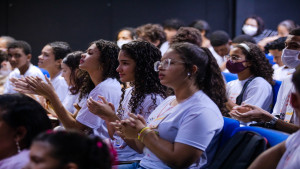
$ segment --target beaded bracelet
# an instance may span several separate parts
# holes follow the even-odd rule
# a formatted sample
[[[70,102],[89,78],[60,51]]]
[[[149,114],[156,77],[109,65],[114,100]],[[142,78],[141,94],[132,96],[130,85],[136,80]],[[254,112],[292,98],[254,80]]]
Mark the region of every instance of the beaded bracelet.
[[[141,130],[138,134],[138,140],[140,140],[140,137],[143,132],[147,129],[151,129],[149,127],[145,127],[142,129]]]

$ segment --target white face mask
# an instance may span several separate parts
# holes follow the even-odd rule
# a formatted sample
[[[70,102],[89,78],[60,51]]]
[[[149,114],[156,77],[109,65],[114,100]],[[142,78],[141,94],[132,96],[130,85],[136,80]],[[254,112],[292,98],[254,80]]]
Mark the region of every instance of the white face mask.
[[[250,36],[252,36],[256,34],[258,29],[259,28],[249,25],[244,25],[242,29],[244,33]]]
[[[130,40],[119,40],[118,39],[117,44],[119,47],[120,48],[125,44],[129,43],[130,42],[132,41]]]
[[[296,50],[286,49],[287,48],[283,49],[281,58],[283,63],[284,64],[289,67],[292,68],[296,68],[299,64],[300,66],[300,61],[298,57],[299,57],[300,51]]]

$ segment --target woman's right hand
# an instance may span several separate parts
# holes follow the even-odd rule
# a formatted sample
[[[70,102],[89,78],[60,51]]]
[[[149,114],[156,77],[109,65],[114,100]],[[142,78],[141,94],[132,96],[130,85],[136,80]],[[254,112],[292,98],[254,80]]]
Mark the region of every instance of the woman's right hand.
[[[87,106],[90,112],[98,116],[106,121],[108,121],[110,122],[118,120],[118,118],[115,113],[115,110],[114,105],[106,100],[105,97],[101,96],[98,96],[101,100],[96,101],[92,98],[87,99]]]

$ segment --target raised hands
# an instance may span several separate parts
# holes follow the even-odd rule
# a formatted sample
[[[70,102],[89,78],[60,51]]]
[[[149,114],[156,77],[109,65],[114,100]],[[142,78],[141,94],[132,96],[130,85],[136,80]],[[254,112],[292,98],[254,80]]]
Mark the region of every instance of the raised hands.
[[[118,120],[118,118],[115,113],[115,109],[114,105],[106,100],[105,97],[101,96],[97,96],[102,100],[95,101],[95,100],[91,98],[87,99],[87,106],[90,112],[98,116],[104,120],[107,121],[111,122],[112,121]]]
[[[51,96],[51,94],[56,91],[55,90],[49,79],[46,77],[45,76],[46,82],[41,79],[42,78],[29,76],[25,78],[15,79],[11,79],[11,81],[13,84],[15,88],[15,90],[21,93],[30,94],[35,94],[43,96],[46,98],[52,97]]]

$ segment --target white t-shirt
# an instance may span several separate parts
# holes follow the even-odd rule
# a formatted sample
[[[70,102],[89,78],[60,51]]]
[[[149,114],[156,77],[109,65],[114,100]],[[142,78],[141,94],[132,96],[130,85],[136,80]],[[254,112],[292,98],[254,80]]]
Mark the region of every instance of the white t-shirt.
[[[285,66],[285,65],[280,67],[276,64],[272,66],[274,70],[273,79],[276,80],[281,81],[289,75],[294,74],[292,73],[296,70],[294,68],[290,68]]]
[[[272,87],[266,80],[261,77],[255,77],[248,85],[245,91],[243,96],[242,101],[248,104],[254,105],[260,107],[265,110],[270,112],[273,99],[273,94]],[[231,100],[234,103],[236,103],[236,99],[240,94],[242,90],[243,86],[249,78],[246,79],[241,81],[239,79],[228,82],[226,86],[226,92],[227,98]]]
[[[39,68],[31,64],[30,65],[28,69],[24,74],[25,75],[21,75],[19,70],[20,69],[16,68],[9,74],[8,79],[13,78],[18,78],[30,76],[39,77],[45,81],[45,78],[43,74]],[[18,92],[14,90],[12,84],[9,80],[7,80],[4,86],[4,94],[11,94],[16,93]]]
[[[300,167],[300,131],[297,131],[297,132],[293,134],[288,137],[285,144],[286,148],[286,150],[279,162],[276,168],[279,169],[299,169]]]
[[[0,161],[0,169],[20,169],[24,167],[25,167],[25,166],[29,161],[29,150],[25,149],[23,150],[19,153],[10,157],[4,159]]]
[[[169,42],[167,41],[163,43],[160,48],[161,54],[163,56],[165,52],[169,49]]]
[[[95,100],[100,100],[98,97],[99,95],[105,97],[107,101],[112,103],[115,107],[116,108],[118,107],[121,95],[121,86],[119,82],[115,79],[109,78],[104,81],[98,84],[89,94],[88,98],[92,98]],[[99,136],[104,139],[109,138],[105,121],[98,116],[90,112],[86,104],[84,104],[78,114],[76,118],[77,121],[93,129],[95,135]]]
[[[294,86],[292,82],[292,75],[288,75],[282,82],[278,92],[277,99],[275,105],[273,109],[273,115],[277,115],[286,116],[287,120],[286,118],[285,121],[288,122],[298,125],[300,125],[300,123],[296,114],[297,113],[293,113],[294,110],[290,102],[291,94],[293,92],[295,92],[295,90]],[[289,114],[292,113],[292,117],[288,118],[285,114]]]
[[[117,138],[113,141],[113,144],[117,151],[118,155],[118,160],[121,161],[125,161],[140,160],[143,156],[144,155],[138,153],[134,150],[129,147],[120,137],[115,137]],[[143,115],[144,119],[147,119],[151,112],[164,100],[160,95],[156,94],[150,94],[145,96],[145,98],[141,105],[142,106],[137,107],[137,108],[135,112],[137,114]],[[131,113],[131,111],[128,106],[132,95],[132,91],[133,87],[126,89],[124,97],[124,99],[122,102],[122,106],[121,110],[123,113],[122,119],[126,119],[129,117],[127,113]],[[152,98],[156,98],[156,103],[155,105],[152,99]]]
[[[216,54],[216,52],[212,46],[208,48],[217,61],[217,62],[219,66],[223,65],[224,61],[225,63],[226,61],[225,57],[220,56],[217,52]]]
[[[63,102],[65,98],[68,94],[68,92],[69,92],[67,83],[63,77],[61,76],[61,72],[59,72],[54,78],[50,79],[51,82],[61,102]]]
[[[172,101],[176,99],[175,96],[171,96],[166,99],[152,112],[147,121],[147,126],[157,131],[159,135],[159,137],[172,143],[176,142],[185,144],[196,148],[203,151],[203,152],[199,160],[188,168],[199,168],[203,166],[212,159],[217,147],[217,143],[224,123],[222,115],[216,104],[204,93],[200,90],[181,103],[173,107],[170,105]],[[170,168],[164,163],[145,146],[144,151],[145,156],[141,159],[140,165],[145,168],[158,169]]]
[[[71,94],[71,92],[69,91],[64,100],[62,103],[66,110],[70,111],[69,112],[73,114],[76,110],[76,109],[73,104],[78,102],[75,101],[78,101],[78,96],[79,98],[80,93],[74,94],[76,95]]]

